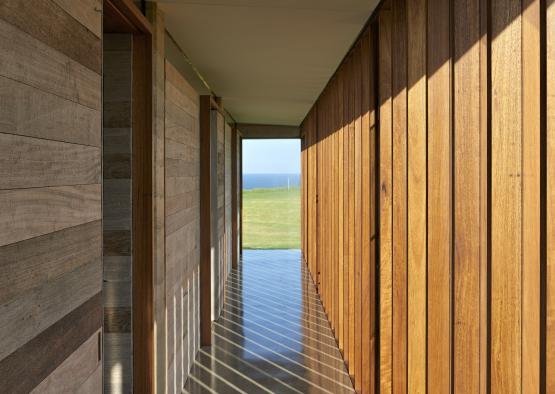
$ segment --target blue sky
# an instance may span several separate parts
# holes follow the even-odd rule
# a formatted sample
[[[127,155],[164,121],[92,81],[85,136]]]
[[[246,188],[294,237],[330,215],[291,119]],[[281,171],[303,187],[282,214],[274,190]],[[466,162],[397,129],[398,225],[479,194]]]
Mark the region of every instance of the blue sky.
[[[300,139],[285,139],[263,140],[249,140],[247,139],[243,141],[243,173],[247,174],[266,173],[283,173],[296,174],[300,173]]]

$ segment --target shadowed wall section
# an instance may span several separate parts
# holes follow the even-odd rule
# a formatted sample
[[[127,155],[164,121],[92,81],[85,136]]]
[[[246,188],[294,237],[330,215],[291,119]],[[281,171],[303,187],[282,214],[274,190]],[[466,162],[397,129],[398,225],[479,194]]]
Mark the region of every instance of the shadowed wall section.
[[[133,351],[132,328],[132,210],[132,166],[131,162],[132,142],[132,34],[104,34],[103,40],[103,270],[104,338],[104,393],[131,393],[133,389]]]
[[[454,392],[465,393],[549,392],[555,387],[552,379],[554,302],[553,258],[552,167],[553,85],[549,70],[553,65],[553,5],[535,0],[390,0],[382,3],[302,124],[303,253],[357,390],[372,393],[379,387],[382,393]]]

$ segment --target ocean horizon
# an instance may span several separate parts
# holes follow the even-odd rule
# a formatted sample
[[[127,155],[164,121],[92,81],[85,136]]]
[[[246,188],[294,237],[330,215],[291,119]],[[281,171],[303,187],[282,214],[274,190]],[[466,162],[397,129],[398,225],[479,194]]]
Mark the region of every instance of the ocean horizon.
[[[243,190],[248,190],[262,188],[288,188],[286,187],[296,188],[300,187],[300,174],[269,174],[243,174]]]

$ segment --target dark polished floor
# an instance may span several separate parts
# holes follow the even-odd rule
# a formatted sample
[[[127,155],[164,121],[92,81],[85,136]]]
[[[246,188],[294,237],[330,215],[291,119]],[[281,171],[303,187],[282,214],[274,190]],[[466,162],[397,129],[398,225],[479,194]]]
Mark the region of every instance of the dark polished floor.
[[[227,283],[226,300],[221,317],[213,325],[213,345],[201,349],[185,385],[184,393],[350,393],[354,391],[327,320],[307,270],[301,262],[299,251],[269,251],[244,251],[243,261],[239,268],[232,271]]]

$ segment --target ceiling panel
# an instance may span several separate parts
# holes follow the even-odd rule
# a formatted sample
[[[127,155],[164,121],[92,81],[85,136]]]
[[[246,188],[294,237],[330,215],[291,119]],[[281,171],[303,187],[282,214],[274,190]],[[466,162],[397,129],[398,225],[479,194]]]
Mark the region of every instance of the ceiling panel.
[[[302,120],[360,31],[376,5],[377,0],[237,0],[173,1],[159,0],[160,5],[166,16],[166,27],[196,67],[207,81],[214,92],[222,97],[224,105],[238,122],[289,125],[298,125]]]

